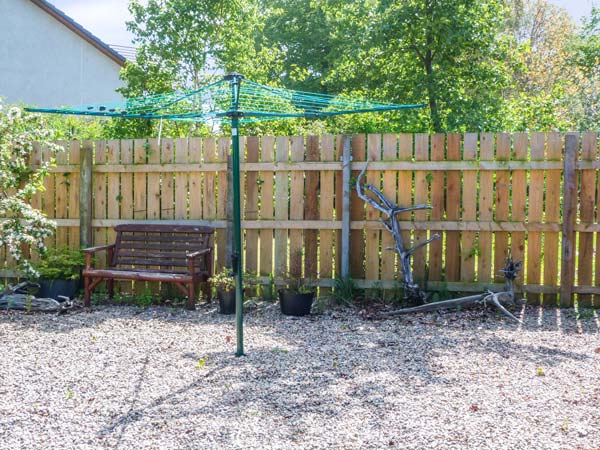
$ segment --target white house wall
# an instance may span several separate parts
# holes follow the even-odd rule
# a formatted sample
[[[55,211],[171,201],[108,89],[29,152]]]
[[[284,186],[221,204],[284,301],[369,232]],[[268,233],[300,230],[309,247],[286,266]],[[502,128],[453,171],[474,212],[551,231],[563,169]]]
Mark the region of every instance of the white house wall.
[[[28,0],[0,0],[0,96],[8,103],[21,103],[38,106],[50,106],[71,105],[102,101],[120,100],[121,96],[114,91],[123,84],[118,78],[121,66],[50,15]]]

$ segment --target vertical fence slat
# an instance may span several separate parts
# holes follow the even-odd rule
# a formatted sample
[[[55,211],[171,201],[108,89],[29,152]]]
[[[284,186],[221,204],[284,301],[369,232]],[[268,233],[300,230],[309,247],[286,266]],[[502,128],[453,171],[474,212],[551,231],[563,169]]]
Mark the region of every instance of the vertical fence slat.
[[[381,280],[394,280],[396,275],[396,255],[395,251],[388,249],[394,247],[394,242],[392,234],[386,230],[382,230],[381,247],[382,258],[381,259]],[[383,172],[383,194],[392,201],[397,204],[397,171],[387,170]],[[382,159],[385,161],[393,161],[397,159],[397,138],[395,134],[385,134],[383,137],[383,155]]]
[[[559,254],[558,248],[559,240],[559,232],[546,231],[544,234],[543,269],[543,284],[550,286],[558,286]],[[546,176],[545,199],[545,212],[544,223],[560,223],[560,216],[561,170],[546,170]],[[562,136],[558,133],[549,133],[548,140],[546,160],[551,161],[560,161],[562,157]],[[546,305],[555,305],[557,301],[557,294],[543,294],[543,303]]]
[[[50,173],[47,177],[44,178],[44,190],[42,196],[42,212],[49,218],[55,218],[55,179],[54,174]],[[44,146],[42,149],[42,158],[44,162],[50,162],[52,159],[52,153],[49,148]],[[49,248],[55,246],[56,242],[55,236],[51,236],[44,241]],[[7,254],[7,260],[11,256]],[[87,242],[91,245],[91,240]]]
[[[442,221],[444,212],[444,181],[445,173],[441,171],[433,171],[431,174],[431,181],[430,185],[431,221]],[[440,235],[440,239],[431,242],[429,250],[429,280],[434,281],[442,281],[443,258],[442,253],[444,236],[441,230],[432,230],[431,233]],[[444,160],[445,154],[444,150],[445,142],[445,134],[438,133],[431,136],[431,154],[430,159],[433,161],[440,161]]]
[[[527,172],[524,170],[514,170],[512,176],[511,221],[519,223],[525,223],[526,219],[527,183]],[[513,232],[511,235],[511,253],[513,258],[517,261],[522,261],[525,265],[525,232]],[[528,160],[528,147],[529,141],[527,133],[519,133],[514,135],[514,160],[525,162]],[[518,283],[522,284],[525,277],[525,267],[519,274]]]
[[[592,232],[578,232],[579,246],[577,268],[577,284],[580,286],[592,286],[594,254],[594,244],[593,240],[594,236]],[[592,169],[581,170],[580,199],[580,205],[579,222],[582,224],[592,224],[594,221],[594,209],[596,201],[596,170]],[[582,152],[581,159],[588,162],[596,159],[597,151],[597,134],[592,132],[583,134],[582,139]],[[588,294],[578,294],[578,306],[583,307],[588,307],[592,305],[592,296]]]
[[[227,170],[218,172],[217,181],[218,197],[215,199],[216,203],[216,218],[220,220],[227,220],[228,184],[228,173]],[[215,239],[217,250],[217,257],[216,266],[217,270],[226,266],[228,258],[227,251],[227,229],[217,229]],[[229,138],[219,138],[217,144],[217,157],[219,162],[227,162],[230,151],[231,141]],[[211,198],[207,194],[205,198]]]
[[[307,171],[305,183],[305,199],[304,220],[317,220],[319,217],[319,171]],[[317,275],[318,262],[317,245],[318,234],[316,229],[308,229],[304,231],[304,247],[305,251],[304,270],[304,276],[310,279],[315,279]],[[318,161],[320,153],[319,140],[319,136],[308,136],[306,146],[306,161]]]
[[[266,221],[274,219],[274,171],[260,171],[260,177],[261,181],[260,188],[260,219]],[[260,273],[263,277],[273,274],[273,229],[260,229]],[[265,163],[271,163],[274,159],[275,139],[269,135],[262,138],[260,160]]]
[[[563,205],[562,250],[561,280],[560,291],[560,306],[569,307],[573,305],[573,294],[572,290],[574,281],[575,267],[575,237],[574,228],[577,212],[577,174],[576,165],[578,154],[578,135],[574,133],[569,133],[565,138],[564,175]]]
[[[492,281],[492,263],[493,259],[492,248],[492,233],[487,231],[479,231],[478,239],[477,272],[477,277],[478,281],[486,283]],[[493,204],[494,192],[493,181],[494,173],[491,171],[480,171],[479,206],[479,221],[490,222],[493,220]],[[494,159],[494,135],[491,133],[482,133],[480,137],[480,161],[490,161]],[[496,272],[498,267],[493,267]]]
[[[497,170],[496,175],[495,206],[495,222],[503,222],[509,220],[510,195],[510,172],[507,170]],[[494,233],[494,268],[493,277],[494,281],[498,283],[503,281],[504,277],[500,270],[504,265],[509,252],[509,236],[507,232],[502,231]],[[497,136],[496,147],[496,161],[509,161],[511,148],[511,138],[509,134],[500,132]]]
[[[380,230],[367,225],[365,232],[365,278],[368,280],[379,280],[380,263],[379,259],[380,249],[379,245],[380,235]],[[379,161],[381,158],[381,135],[377,134],[369,134],[367,140],[367,149],[368,155],[367,159],[370,161]],[[366,182],[375,186],[376,188],[381,189],[381,172],[374,170],[368,170],[366,174]],[[381,215],[374,207],[366,206],[366,219],[368,223],[378,221]]]
[[[175,174],[172,172],[160,172],[160,182],[161,190],[159,199],[160,203],[160,219],[171,220],[175,217]],[[173,164],[175,152],[174,145],[174,140],[169,138],[163,138],[161,144],[160,164]]]
[[[55,173],[55,217],[58,219],[66,219],[68,216],[67,210],[68,200],[68,187],[70,183],[70,173]],[[56,161],[57,165],[66,165],[68,160],[68,146],[67,142],[62,140],[57,143],[62,149],[56,153]],[[56,233],[56,244],[58,247],[67,246],[68,242],[68,228],[64,226],[58,226]]]
[[[121,198],[120,219],[133,219],[134,215],[134,198],[133,175],[129,173],[123,173],[121,176]],[[121,140],[121,163],[125,165],[129,165],[133,164],[134,156],[133,154],[134,144],[133,140]]]
[[[428,193],[429,184],[427,178],[428,172],[420,170],[415,172],[415,193],[414,204],[429,204]],[[426,282],[426,267],[428,259],[428,247],[424,246],[413,255],[413,263],[415,280],[422,283]],[[417,134],[415,137],[415,161],[425,161],[429,160],[429,134]],[[415,230],[414,235],[413,247],[418,245],[427,239],[427,230]],[[423,222],[427,220],[427,210],[414,211],[415,222]]]
[[[147,196],[146,181],[146,174],[142,172],[136,172],[134,175],[134,219],[146,219],[146,200]],[[136,139],[134,142],[134,164],[147,164],[147,156],[146,147],[148,144],[145,139]]]
[[[462,231],[461,236],[461,282],[472,282],[475,278],[475,261],[478,250],[478,244],[476,240],[476,233],[472,231]],[[462,192],[462,213],[461,217],[463,221],[475,221],[477,213],[477,172],[471,170],[463,171]],[[478,137],[476,133],[467,133],[464,137],[464,149],[463,160],[468,161],[473,161],[477,159],[477,141]]]
[[[80,179],[79,174],[75,172],[71,172],[69,179],[68,208],[68,219],[79,219],[80,212],[79,207],[80,183]],[[72,140],[69,144],[69,166],[74,169],[79,168],[80,162],[80,146],[78,140]],[[69,227],[68,235],[69,244],[70,248],[75,249],[80,247],[79,226],[74,227]]]
[[[412,195],[413,191],[412,180],[412,171],[405,170],[398,172],[398,205],[401,207],[407,207],[413,205],[413,199]],[[412,161],[413,157],[413,134],[400,134],[398,144],[398,159],[401,161]],[[410,246],[412,240],[410,230],[403,230],[401,233],[402,238],[406,248]],[[411,220],[411,212],[398,214],[398,219],[401,221]]]
[[[160,201],[161,197],[161,176],[160,171],[161,153],[161,149],[159,145],[158,139],[149,139],[148,141],[149,145],[148,164],[156,167],[156,171],[149,172],[147,176],[147,218],[151,220],[156,220],[160,218],[161,212],[161,205]],[[172,207],[172,201],[171,204],[167,207]]]
[[[175,183],[174,192],[175,201],[174,205],[175,209],[174,214],[174,218],[180,220],[188,218],[188,178],[188,174],[181,172],[176,172],[174,176]],[[175,163],[179,165],[186,165],[188,162],[188,138],[178,138],[175,142]]]
[[[361,279],[365,277],[365,255],[364,234],[363,230],[351,229],[350,236],[350,276],[355,279]],[[363,201],[358,197],[354,186],[351,186],[350,207],[350,221],[365,221],[365,206]],[[352,161],[365,161],[365,135],[354,135],[351,142],[352,152]],[[356,179],[361,171],[352,171],[351,175],[352,179]]]
[[[288,220],[288,173],[281,171],[276,172],[275,196],[276,200],[275,209],[275,220]],[[287,265],[288,237],[288,230],[278,228],[275,231],[275,248],[274,252],[275,266],[275,274],[280,277],[286,275],[288,271]],[[289,155],[289,137],[279,136],[276,142],[276,162],[287,162]]]
[[[335,153],[334,158],[342,163],[342,170],[334,172],[335,184],[334,207],[335,209],[335,220],[342,222],[342,220],[344,209],[343,186],[343,159],[344,135],[337,135],[335,138]],[[334,261],[335,267],[335,272],[336,276],[341,277],[342,273],[341,267],[342,263],[342,254],[341,250],[342,246],[342,230],[340,229],[335,231],[335,257]]]
[[[299,170],[292,170],[290,177],[290,220],[303,220],[304,214],[304,172]],[[298,277],[302,277],[303,239],[303,230],[299,229],[291,229],[289,232],[289,238],[290,254],[289,252],[290,266],[289,271],[291,276]],[[304,138],[300,136],[296,136],[292,138],[291,151],[291,162],[300,162],[304,160]]]
[[[544,171],[535,169],[530,171],[530,179],[528,197],[528,223],[533,224],[542,224],[544,192]],[[542,233],[539,231],[533,231],[529,230],[527,237],[527,285],[537,285],[541,284],[542,245]],[[539,161],[544,159],[545,149],[545,141],[546,135],[543,133],[533,133],[531,137],[531,161]],[[529,302],[536,304],[540,301],[540,294],[529,293],[527,296]]]
[[[334,220],[334,172],[330,170],[322,170],[320,173],[320,187],[319,220],[325,220],[329,221]],[[322,229],[319,232],[319,278],[329,279],[334,278],[333,269],[333,231]],[[330,135],[324,135],[321,139],[321,161],[326,162],[334,161],[334,137]],[[331,291],[322,287],[321,295]]]
[[[120,203],[121,201],[119,173],[107,173],[107,219],[118,219],[120,214]],[[120,160],[120,140],[109,140],[107,143],[107,164],[119,164]],[[115,241],[116,235],[112,227],[108,227],[107,232],[107,242],[111,243]]]
[[[258,171],[246,171],[246,183],[244,216],[246,220],[258,220]],[[259,242],[258,230],[252,229],[247,229],[245,235],[245,256],[244,261],[246,270],[257,274],[258,266],[258,246]],[[246,161],[250,163],[258,162],[259,158],[259,141],[258,137],[249,137],[246,139],[247,145],[247,152]]]
[[[596,185],[595,212],[595,223],[600,222],[600,172],[596,171],[597,176]],[[595,269],[594,267],[594,285],[600,285],[600,258],[597,250],[594,256]],[[600,294],[595,294],[593,300],[595,308],[600,308]],[[596,232],[595,236],[596,250],[600,246],[600,232]],[[596,149],[598,156],[600,156],[600,150]],[[594,161],[599,161],[596,157]]]
[[[449,231],[446,235],[446,244],[445,267],[446,281],[454,282],[460,280],[461,261],[460,254],[460,231]],[[446,178],[446,220],[451,221],[460,221],[460,205],[461,187],[460,172],[455,170],[447,171]],[[447,135],[447,159],[451,161],[457,161],[461,159],[461,135],[452,133]]]
[[[205,172],[202,179],[202,173],[198,171],[189,172],[188,178],[189,182],[189,218],[193,220],[206,219],[216,219],[216,210],[209,205],[215,205],[215,193],[214,186],[215,174],[211,172]],[[192,164],[200,164],[203,162],[209,162],[217,160],[216,141],[214,138],[209,138],[203,139],[196,137],[189,139],[188,150],[188,161]]]
[[[106,172],[94,172],[93,179],[93,189],[94,193],[93,210],[93,219],[106,219],[107,210],[106,209]],[[106,141],[96,141],[94,163],[95,167],[106,164]],[[106,227],[93,227],[93,233],[94,237],[93,241],[95,246],[106,244]],[[105,258],[98,258],[97,263],[97,267],[105,267]]]

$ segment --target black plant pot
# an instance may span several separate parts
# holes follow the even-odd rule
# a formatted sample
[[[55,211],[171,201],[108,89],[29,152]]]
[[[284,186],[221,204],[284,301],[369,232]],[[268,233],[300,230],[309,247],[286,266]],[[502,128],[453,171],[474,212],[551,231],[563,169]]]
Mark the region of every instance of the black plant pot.
[[[304,316],[310,314],[311,309],[314,298],[314,293],[300,293],[283,290],[279,290],[279,296],[281,311],[284,315],[297,316]]]
[[[55,279],[42,279],[39,280],[40,288],[39,293],[36,295],[41,298],[52,298],[58,301],[62,301],[65,299],[58,297],[60,296],[72,299],[77,293],[80,287],[80,279],[71,280]]]
[[[217,289],[217,295],[219,302],[219,313],[224,314],[234,314],[236,311],[236,307],[235,290],[226,291],[220,290],[222,289]]]

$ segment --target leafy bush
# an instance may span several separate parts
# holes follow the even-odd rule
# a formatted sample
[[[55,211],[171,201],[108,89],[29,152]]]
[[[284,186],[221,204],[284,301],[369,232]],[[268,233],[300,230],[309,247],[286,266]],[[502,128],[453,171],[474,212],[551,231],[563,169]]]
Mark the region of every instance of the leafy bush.
[[[10,254],[26,274],[37,276],[36,272],[28,259],[24,257],[23,249],[27,248],[35,252],[44,253],[45,249],[44,240],[54,233],[56,224],[30,205],[32,197],[43,189],[43,180],[54,160],[41,162],[37,167],[32,166],[31,156],[37,142],[53,156],[61,148],[49,141],[53,138],[52,132],[46,128],[41,116],[36,114],[24,114],[19,107],[6,108],[0,101],[0,246],[5,246]]]
[[[46,251],[38,262],[34,263],[34,269],[39,273],[40,277],[47,279],[60,279],[73,280],[79,278],[81,269],[85,263],[85,256],[82,251],[78,249],[74,250],[64,247],[52,248]]]

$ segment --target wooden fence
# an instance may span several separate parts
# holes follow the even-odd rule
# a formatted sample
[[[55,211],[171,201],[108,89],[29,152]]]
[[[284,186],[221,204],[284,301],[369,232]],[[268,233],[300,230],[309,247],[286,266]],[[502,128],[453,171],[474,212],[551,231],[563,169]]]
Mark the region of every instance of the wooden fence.
[[[478,291],[502,282],[500,271],[509,251],[525,265],[518,282],[530,301],[555,304],[561,292],[561,304],[570,305],[575,293],[580,305],[600,305],[600,266],[597,262],[595,244],[600,232],[597,215],[600,187],[598,141],[596,133],[572,134],[547,133],[511,134],[389,134],[355,135],[351,137],[352,183],[369,158],[367,180],[401,205],[431,203],[432,210],[404,214],[402,221],[405,237],[418,243],[437,231],[444,237],[414,255],[414,275],[431,290],[454,291]],[[227,154],[230,150],[229,138],[151,139],[62,142],[65,148],[46,182],[46,191],[36,197],[34,204],[59,223],[54,245],[80,246],[81,180],[91,189],[91,236],[94,246],[114,240],[111,226],[132,221],[211,224],[216,227],[216,268],[224,266],[226,255]],[[249,137],[242,139],[244,269],[281,278],[286,273],[318,279],[322,286],[329,286],[339,272],[342,258],[341,235],[343,198],[342,158],[343,136]],[[350,202],[350,241],[349,260],[351,275],[361,286],[388,288],[398,286],[398,262],[395,253],[385,249],[392,245],[392,238],[379,222],[379,214],[357,198],[353,186]],[[93,156],[91,182],[80,176],[83,154]],[[47,157],[45,150],[37,148],[33,163]],[[11,269],[11,260],[5,255],[5,274]]]

